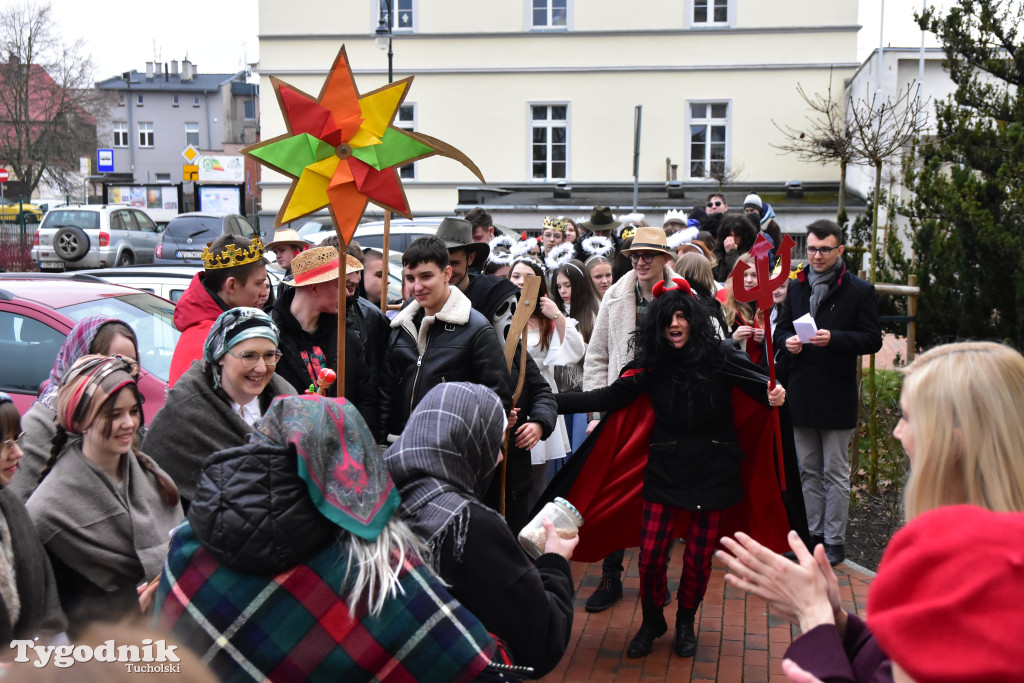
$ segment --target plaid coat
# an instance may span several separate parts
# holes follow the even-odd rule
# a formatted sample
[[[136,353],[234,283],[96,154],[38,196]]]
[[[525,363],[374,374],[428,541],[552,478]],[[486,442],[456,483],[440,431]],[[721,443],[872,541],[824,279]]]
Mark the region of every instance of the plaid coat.
[[[274,576],[246,574],[221,566],[199,543],[190,525],[184,524],[174,535],[156,599],[159,623],[171,629],[175,637],[200,656],[222,681],[463,681],[476,679],[494,656],[496,645],[482,624],[453,598],[429,570],[408,556],[400,574],[403,594],[388,601],[379,617],[368,616],[364,605],[353,615],[346,606],[345,567],[337,544],[331,544],[307,561]]]

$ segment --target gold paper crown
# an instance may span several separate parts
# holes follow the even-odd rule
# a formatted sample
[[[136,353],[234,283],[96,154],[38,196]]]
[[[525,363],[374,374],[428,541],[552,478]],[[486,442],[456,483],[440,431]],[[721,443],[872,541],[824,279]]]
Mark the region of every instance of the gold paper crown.
[[[545,230],[550,229],[562,232],[566,232],[568,224],[567,220],[563,218],[555,218],[545,217],[542,224],[542,229]]]
[[[243,265],[261,260],[263,256],[263,244],[259,237],[254,237],[248,249],[240,249],[234,244],[227,244],[223,251],[215,255],[210,251],[208,246],[204,248],[201,256],[206,270],[229,268]]]

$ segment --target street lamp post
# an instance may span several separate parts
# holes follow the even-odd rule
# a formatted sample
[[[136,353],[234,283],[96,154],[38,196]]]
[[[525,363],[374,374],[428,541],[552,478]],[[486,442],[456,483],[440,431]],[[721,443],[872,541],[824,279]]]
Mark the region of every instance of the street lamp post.
[[[380,49],[387,48],[388,64],[388,83],[393,83],[393,61],[392,38],[393,17],[392,10],[392,0],[380,0],[378,26],[375,32],[375,42]],[[380,308],[382,313],[386,315],[388,310],[389,270],[390,254],[389,245],[391,212],[385,208],[384,216],[382,253],[382,280]]]
[[[392,15],[392,0],[380,0],[378,28],[375,31],[375,43],[381,49],[387,49],[388,63],[388,82],[393,83],[393,62],[392,39],[393,13]]]

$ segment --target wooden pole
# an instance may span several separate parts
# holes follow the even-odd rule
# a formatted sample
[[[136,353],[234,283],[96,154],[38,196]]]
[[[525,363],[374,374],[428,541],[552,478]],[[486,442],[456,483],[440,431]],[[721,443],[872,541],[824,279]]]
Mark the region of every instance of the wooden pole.
[[[383,242],[382,249],[383,253],[382,270],[381,297],[380,307],[382,313],[386,315],[388,310],[389,268],[389,238],[391,213],[389,209],[384,211]]]
[[[343,397],[345,390],[345,372],[346,360],[345,356],[346,340],[346,305],[347,301],[346,282],[346,260],[347,246],[342,239],[339,239],[339,245],[338,278],[337,282],[338,290],[338,320],[337,327],[338,331],[337,348],[337,397]]]
[[[907,363],[912,362],[915,356],[916,340],[916,319],[919,290],[917,286],[918,280],[916,274],[911,274],[908,279],[908,284],[914,288],[915,292],[908,295],[908,315],[912,319],[908,322],[907,333]]]

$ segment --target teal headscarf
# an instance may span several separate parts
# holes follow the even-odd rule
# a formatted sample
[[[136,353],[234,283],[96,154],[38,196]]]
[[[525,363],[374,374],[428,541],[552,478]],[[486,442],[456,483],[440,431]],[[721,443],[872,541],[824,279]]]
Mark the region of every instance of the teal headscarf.
[[[260,337],[270,340],[277,346],[279,342],[279,330],[268,314],[257,308],[243,307],[236,307],[222,313],[214,323],[209,332],[204,347],[203,361],[212,369],[214,389],[220,386],[220,373],[217,367],[218,361],[235,345],[248,339]]]
[[[298,471],[314,504],[322,515],[338,526],[355,535],[371,541],[378,537],[400,504],[400,496],[367,425],[354,405],[344,399],[334,399],[313,394],[298,396],[283,396],[275,398],[250,439],[254,443],[260,442],[281,446],[294,444],[298,458]]]

